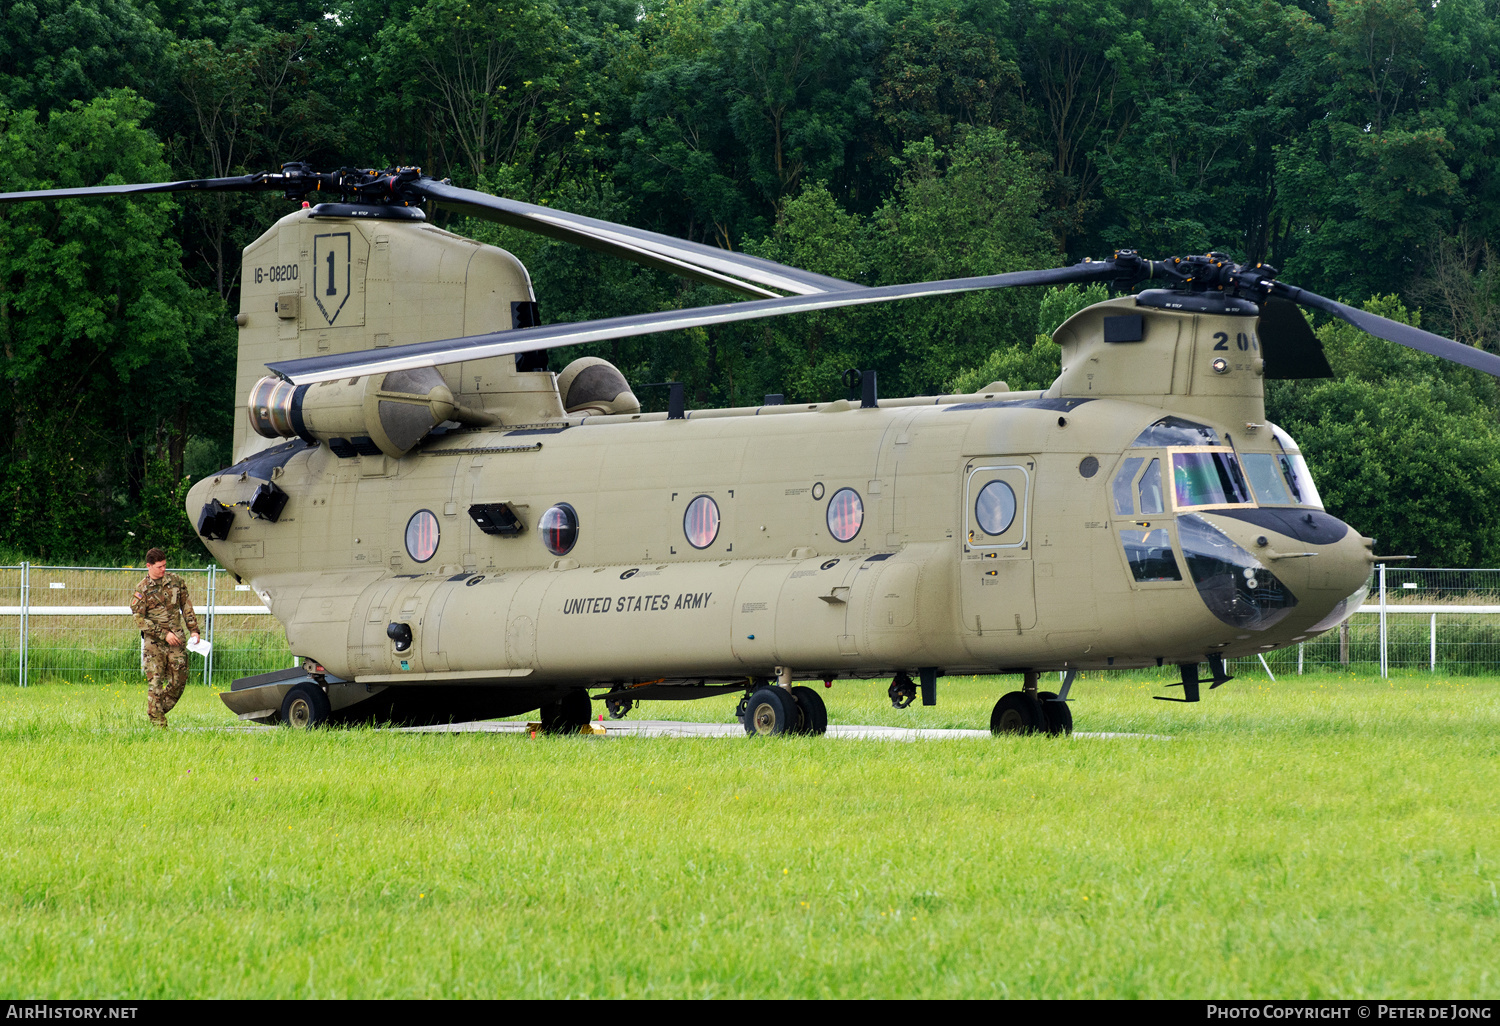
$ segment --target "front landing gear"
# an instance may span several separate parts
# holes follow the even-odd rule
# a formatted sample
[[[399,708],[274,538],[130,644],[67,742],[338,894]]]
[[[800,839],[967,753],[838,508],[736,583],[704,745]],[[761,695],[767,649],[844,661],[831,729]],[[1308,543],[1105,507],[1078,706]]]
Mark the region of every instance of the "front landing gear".
[[[1072,713],[1066,703],[1055,692],[1037,692],[1037,672],[1028,670],[1024,676],[1023,690],[1009,693],[1001,697],[992,710],[990,728],[993,734],[1014,733],[1024,734],[1043,733],[1054,735],[1072,734]]]

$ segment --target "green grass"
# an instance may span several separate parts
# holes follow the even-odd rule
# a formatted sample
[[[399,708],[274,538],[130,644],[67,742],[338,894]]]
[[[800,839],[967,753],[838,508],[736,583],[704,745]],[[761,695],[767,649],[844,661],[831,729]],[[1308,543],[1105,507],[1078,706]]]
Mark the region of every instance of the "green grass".
[[[911,743],[822,739],[598,739],[348,730],[238,730],[210,689],[191,687],[166,733],[147,728],[140,685],[0,687],[0,772],[8,785],[0,826],[0,992],[19,997],[366,997],[529,996],[1494,997],[1500,944],[1500,681],[1468,677],[1240,679],[1185,707],[1150,700],[1165,691],[1155,676],[1089,676],[1074,686],[1078,730],[1170,734],[1173,740],[1021,737]],[[976,727],[1014,679],[943,679],[937,708],[889,709],[881,683],[824,690],[834,722]],[[631,717],[728,720],[731,698],[639,708]]]

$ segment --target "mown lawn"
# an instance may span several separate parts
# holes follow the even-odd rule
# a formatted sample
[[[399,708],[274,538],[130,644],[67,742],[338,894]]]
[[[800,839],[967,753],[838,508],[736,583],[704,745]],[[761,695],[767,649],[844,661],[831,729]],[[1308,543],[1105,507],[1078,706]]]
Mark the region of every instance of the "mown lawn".
[[[147,728],[140,684],[0,688],[0,766],[7,792],[0,818],[0,992],[16,997],[881,996],[1146,997],[1493,997],[1500,984],[1500,680],[1420,675],[1396,680],[1328,676],[1233,681],[1193,707],[1152,701],[1163,679],[1138,675],[1081,679],[1072,693],[1078,731],[1168,735],[1172,738],[1021,737],[928,741],[570,738],[345,730],[240,730],[209,689],[191,687],[166,733]],[[835,723],[978,727],[1013,679],[944,679],[937,708],[890,709],[881,682],[823,691]],[[728,720],[733,697],[638,708],[631,717]]]

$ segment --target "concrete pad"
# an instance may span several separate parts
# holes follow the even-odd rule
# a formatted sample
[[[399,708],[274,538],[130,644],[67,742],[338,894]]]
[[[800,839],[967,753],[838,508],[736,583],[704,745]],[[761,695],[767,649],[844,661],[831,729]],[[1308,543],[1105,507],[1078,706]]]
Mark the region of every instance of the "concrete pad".
[[[606,737],[664,737],[668,738],[711,737],[745,738],[744,727],[738,723],[712,723],[660,720],[622,720],[605,723]],[[826,737],[838,739],[886,740],[912,742],[922,740],[950,740],[964,738],[989,739],[993,736],[989,730],[963,729],[905,728],[850,725],[830,725]],[[529,727],[526,721],[481,721],[431,726],[394,728],[406,732],[466,733],[470,732],[525,733]],[[1075,739],[1138,739],[1171,740],[1171,736],[1149,734],[1076,732],[1070,736]]]

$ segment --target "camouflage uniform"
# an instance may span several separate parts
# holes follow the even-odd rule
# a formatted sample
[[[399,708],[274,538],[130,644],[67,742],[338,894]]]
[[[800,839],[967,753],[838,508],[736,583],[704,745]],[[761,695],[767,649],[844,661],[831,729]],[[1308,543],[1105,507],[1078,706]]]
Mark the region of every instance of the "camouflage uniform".
[[[148,680],[147,716],[158,726],[166,726],[166,715],[180,699],[187,681],[188,665],[185,643],[190,635],[200,633],[185,581],[169,571],[157,580],[148,576],[137,585],[131,607],[144,642],[145,670]],[[169,632],[177,635],[180,643],[175,646],[168,644],[166,637]]]

